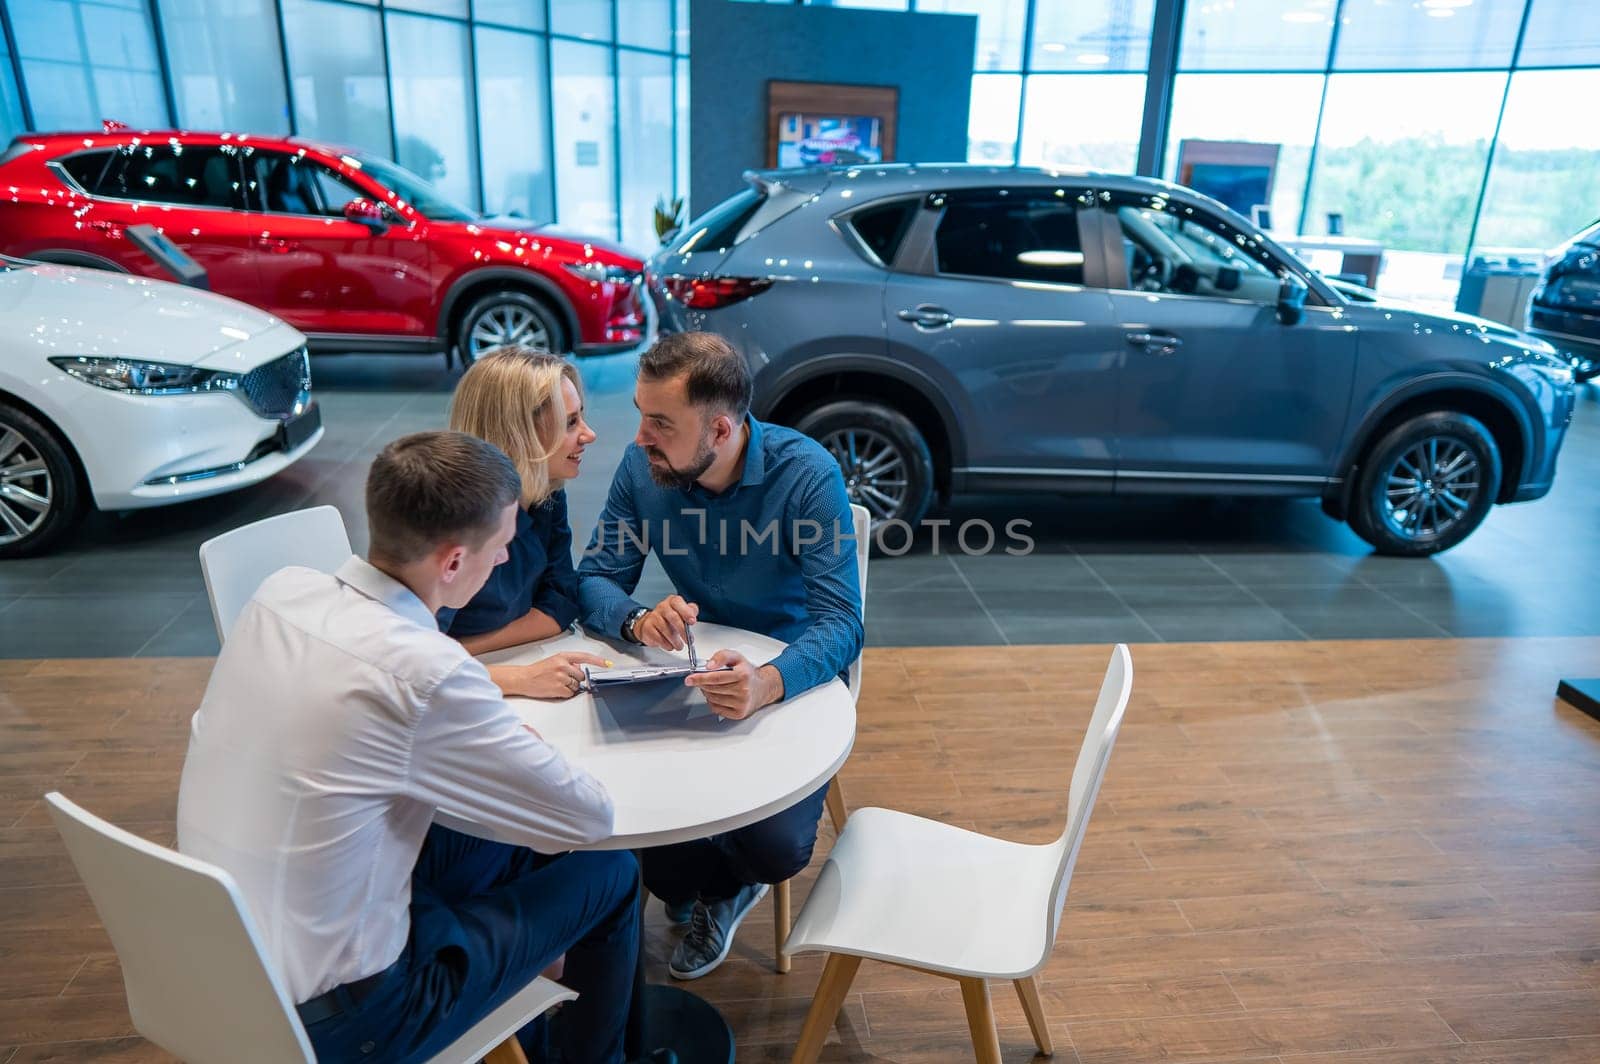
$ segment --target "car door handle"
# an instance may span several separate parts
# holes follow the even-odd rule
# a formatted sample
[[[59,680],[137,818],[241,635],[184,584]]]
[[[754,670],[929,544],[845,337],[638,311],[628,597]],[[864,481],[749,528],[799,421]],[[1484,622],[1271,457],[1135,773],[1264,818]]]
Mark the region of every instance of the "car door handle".
[[[121,235],[123,226],[118,222],[106,220],[92,220],[86,223],[88,228],[116,237]]]
[[[941,307],[930,304],[922,304],[913,309],[902,309],[897,312],[897,316],[900,320],[908,322],[919,328],[932,329],[950,325],[957,319]]]
[[[1164,356],[1175,354],[1183,343],[1181,338],[1170,334],[1158,332],[1130,332],[1126,334],[1126,341],[1131,345],[1143,348],[1149,354]]]
[[[257,247],[274,254],[285,254],[297,250],[299,246],[297,241],[263,236],[257,238],[255,242]]]

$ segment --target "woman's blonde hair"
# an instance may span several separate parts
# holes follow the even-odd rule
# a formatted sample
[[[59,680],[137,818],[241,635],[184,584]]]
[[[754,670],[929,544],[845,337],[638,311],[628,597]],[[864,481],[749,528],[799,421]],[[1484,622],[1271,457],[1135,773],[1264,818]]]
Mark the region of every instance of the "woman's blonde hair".
[[[568,414],[561,386],[563,377],[572,382],[582,401],[582,383],[574,365],[560,358],[515,345],[497,349],[477,359],[458,382],[450,407],[449,428],[474,435],[497,446],[509,456],[522,480],[521,505],[526,508],[543,502],[562,485],[550,478],[549,463],[563,442]]]

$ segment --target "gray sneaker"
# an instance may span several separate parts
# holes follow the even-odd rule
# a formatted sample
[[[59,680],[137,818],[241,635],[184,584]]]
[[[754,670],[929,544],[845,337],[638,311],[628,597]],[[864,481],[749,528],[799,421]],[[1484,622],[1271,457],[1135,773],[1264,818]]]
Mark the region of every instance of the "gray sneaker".
[[[663,904],[666,917],[669,923],[675,926],[689,925],[696,902],[692,900],[676,905],[664,900]]]
[[[704,976],[717,968],[728,954],[738,925],[754,905],[768,893],[768,884],[756,884],[744,888],[732,899],[712,903],[696,902],[691,914],[689,930],[676,946],[669,962],[669,973],[674,979],[691,980]]]

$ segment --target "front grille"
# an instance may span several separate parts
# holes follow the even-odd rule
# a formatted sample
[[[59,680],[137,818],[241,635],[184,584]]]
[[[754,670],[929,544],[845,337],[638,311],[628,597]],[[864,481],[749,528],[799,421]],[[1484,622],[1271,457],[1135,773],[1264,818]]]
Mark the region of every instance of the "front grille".
[[[293,352],[258,367],[241,376],[237,394],[260,417],[284,420],[304,409],[309,395],[311,380],[308,353],[304,346]]]

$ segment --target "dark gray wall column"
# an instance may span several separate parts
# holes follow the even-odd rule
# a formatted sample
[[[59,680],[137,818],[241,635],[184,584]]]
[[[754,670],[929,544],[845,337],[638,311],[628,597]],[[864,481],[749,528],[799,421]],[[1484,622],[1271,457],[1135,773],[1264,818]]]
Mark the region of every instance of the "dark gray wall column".
[[[692,0],[690,20],[690,217],[702,212],[739,189],[742,171],[766,166],[767,81],[778,80],[899,87],[895,162],[958,162],[966,159],[968,116],[976,37],[976,16]]]

